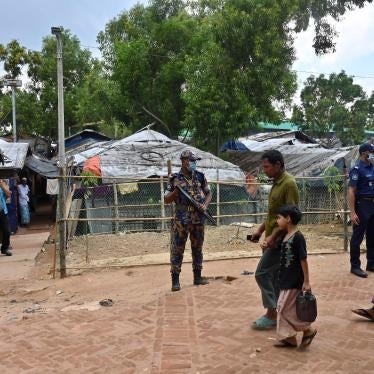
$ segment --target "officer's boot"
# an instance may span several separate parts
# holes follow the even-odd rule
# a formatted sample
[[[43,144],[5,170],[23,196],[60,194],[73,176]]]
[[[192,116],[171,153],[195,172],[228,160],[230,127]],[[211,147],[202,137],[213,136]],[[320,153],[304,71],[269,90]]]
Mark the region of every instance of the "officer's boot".
[[[201,270],[195,269],[194,271],[193,269],[194,276],[194,280],[193,284],[196,285],[204,285],[209,284],[209,281],[205,278],[201,277]]]
[[[174,291],[178,291],[180,290],[179,275],[178,273],[171,273],[172,279],[172,286],[171,290]]]

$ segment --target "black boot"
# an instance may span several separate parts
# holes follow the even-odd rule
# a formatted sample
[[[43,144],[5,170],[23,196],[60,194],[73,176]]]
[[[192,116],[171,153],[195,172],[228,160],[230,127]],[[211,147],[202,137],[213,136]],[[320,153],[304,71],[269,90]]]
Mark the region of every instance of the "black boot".
[[[174,291],[178,291],[180,290],[179,275],[178,273],[171,273],[172,279],[172,286],[171,290]]]
[[[204,285],[209,284],[208,280],[202,277],[201,276],[201,270],[195,270],[193,271],[194,275],[194,280],[193,284],[196,285]]]

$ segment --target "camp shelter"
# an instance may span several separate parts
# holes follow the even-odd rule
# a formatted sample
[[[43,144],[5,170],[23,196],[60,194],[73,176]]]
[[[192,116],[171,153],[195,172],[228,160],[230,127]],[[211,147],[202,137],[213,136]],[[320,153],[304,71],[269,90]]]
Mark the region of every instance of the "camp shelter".
[[[121,217],[160,217],[170,215],[169,207],[163,205],[163,196],[167,181],[168,171],[167,163],[170,159],[173,173],[179,171],[181,164],[180,155],[182,151],[188,149],[197,154],[201,159],[198,163],[198,170],[202,171],[210,182],[213,198],[211,209],[213,214],[217,214],[217,201],[228,204],[221,206],[220,214],[231,214],[244,211],[246,209],[243,204],[229,204],[230,201],[248,201],[248,195],[244,187],[244,174],[239,167],[216,156],[167,137],[160,133],[147,128],[128,137],[106,145],[107,149],[98,154],[102,185],[93,188],[88,199],[86,192],[76,191],[75,198],[84,199],[88,217],[112,217],[116,214]],[[119,231],[132,230],[159,230],[166,227],[163,221],[145,222],[120,224]],[[114,225],[110,222],[97,223],[93,222],[89,228],[89,232],[112,232]],[[239,218],[225,218],[225,224]],[[219,196],[217,196],[217,180],[221,183],[219,189]]]
[[[240,168],[235,165],[209,153],[169,138],[161,133],[149,129],[145,129],[128,137],[111,144],[107,150],[100,154],[100,161],[103,181],[110,181],[112,177],[120,177],[125,180],[132,179],[147,178],[157,176],[168,176],[167,163],[169,159],[171,162],[173,172],[180,170],[180,155],[182,151],[188,149],[200,156],[201,160],[198,163],[198,170],[202,171],[206,176],[208,180],[219,180],[223,181],[236,180],[242,180],[244,175]]]
[[[358,146],[335,148],[327,148],[300,131],[282,131],[270,133],[260,133],[228,142],[223,145],[221,151],[227,152],[229,160],[239,166],[249,175],[257,175],[261,170],[261,158],[264,152],[270,150],[277,150],[281,152],[284,158],[286,170],[296,177],[300,193],[300,206],[303,211],[318,211],[335,210],[340,211],[344,209],[344,202],[343,173],[351,168],[358,159]],[[322,223],[325,218],[332,219],[328,216],[311,215],[305,217],[308,223]],[[332,173],[336,177],[327,177]]]
[[[0,179],[4,179],[7,180],[11,193],[11,197],[8,203],[8,214],[11,232],[16,232],[18,228],[17,205],[18,205],[17,198],[17,180],[19,175],[24,167],[26,156],[31,153],[31,151],[28,143],[8,142],[0,138]]]
[[[283,154],[287,171],[295,176],[306,177],[311,177],[322,176],[327,168],[335,166],[342,171],[344,158],[348,168],[353,165],[358,156],[357,146],[344,147],[340,148],[326,148],[313,139],[300,131],[279,131],[281,132],[261,133],[226,142],[221,148],[221,152],[227,152],[229,160],[240,167],[245,172],[251,174],[257,174],[261,164],[261,156],[266,151],[274,149],[279,151]]]

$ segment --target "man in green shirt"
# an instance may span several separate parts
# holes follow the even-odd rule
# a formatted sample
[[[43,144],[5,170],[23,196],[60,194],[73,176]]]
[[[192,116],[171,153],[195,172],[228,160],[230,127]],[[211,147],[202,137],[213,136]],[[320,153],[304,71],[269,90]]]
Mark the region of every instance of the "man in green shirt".
[[[266,151],[262,156],[262,166],[266,175],[273,180],[273,185],[270,192],[268,200],[268,213],[266,221],[260,225],[256,231],[252,236],[252,241],[257,242],[265,231],[265,238],[261,245],[263,253],[255,273],[256,280],[260,288],[262,295],[263,304],[267,311],[265,315],[254,321],[252,327],[259,330],[275,327],[277,315],[276,309],[279,292],[278,276],[280,265],[280,255],[279,244],[283,237],[283,232],[278,228],[276,220],[278,211],[281,206],[288,204],[298,205],[299,201],[299,192],[294,178],[285,171],[283,155],[278,151],[274,150]]]

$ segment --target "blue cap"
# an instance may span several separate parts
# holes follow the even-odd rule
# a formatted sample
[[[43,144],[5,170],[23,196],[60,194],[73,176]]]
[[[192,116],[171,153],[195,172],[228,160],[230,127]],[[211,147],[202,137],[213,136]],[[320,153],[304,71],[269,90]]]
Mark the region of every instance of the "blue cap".
[[[362,154],[364,152],[374,152],[374,146],[370,143],[365,143],[361,145],[360,145],[359,149],[359,153]]]
[[[180,156],[180,159],[184,159],[187,158],[191,161],[201,160],[201,157],[199,157],[192,152],[193,151],[188,150],[183,150]]]

